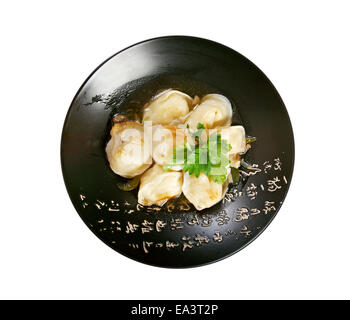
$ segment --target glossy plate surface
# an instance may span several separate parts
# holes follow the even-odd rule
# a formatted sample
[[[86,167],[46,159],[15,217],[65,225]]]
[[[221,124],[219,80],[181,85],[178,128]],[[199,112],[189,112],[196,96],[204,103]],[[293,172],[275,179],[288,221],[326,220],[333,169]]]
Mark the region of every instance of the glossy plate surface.
[[[140,262],[163,267],[192,267],[216,261],[235,253],[256,238],[272,220],[280,208],[285,197],[291,180],[294,162],[294,144],[292,128],[286,109],[277,91],[264,74],[250,61],[232,49],[208,40],[190,37],[174,36],[148,40],[132,46],[114,55],[97,68],[84,83],[76,95],[68,112],[63,129],[61,145],[61,158],[63,175],[69,195],[75,208],[83,220],[96,236],[116,251]],[[137,117],[141,108],[155,93],[168,88],[178,89],[192,96],[218,92],[229,98],[234,108],[234,124],[241,124],[245,127],[247,135],[258,138],[244,159],[257,169],[242,174],[244,178],[237,187],[231,187],[223,200],[211,208],[198,212],[181,197],[175,201],[170,201],[161,208],[137,206],[137,191],[125,192],[118,189],[117,184],[121,180],[109,167],[105,153],[105,147],[108,140],[112,116],[117,113],[124,113],[131,117]]]

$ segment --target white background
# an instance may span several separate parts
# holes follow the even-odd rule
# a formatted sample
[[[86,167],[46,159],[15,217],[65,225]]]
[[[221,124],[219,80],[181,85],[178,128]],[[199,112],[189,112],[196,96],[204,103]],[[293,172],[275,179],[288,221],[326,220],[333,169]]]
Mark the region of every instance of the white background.
[[[349,80],[350,62],[349,29],[349,9],[347,1],[159,1],[99,1],[3,1],[0,10],[1,47],[0,51],[1,125],[0,289],[0,298],[137,299],[273,299],[350,298],[349,253],[350,211],[347,203],[349,178],[348,160],[349,132]],[[138,41],[158,36],[180,34],[208,38],[234,48],[258,65],[276,86],[288,109],[294,129],[296,146],[296,164],[291,188],[282,209],[267,230],[255,241],[241,252],[220,262],[200,268],[177,270],[150,267],[121,256],[105,245],[92,234],[77,215],[67,195],[61,173],[59,152],[61,131],[66,113],[74,94],[93,69],[112,54]]]

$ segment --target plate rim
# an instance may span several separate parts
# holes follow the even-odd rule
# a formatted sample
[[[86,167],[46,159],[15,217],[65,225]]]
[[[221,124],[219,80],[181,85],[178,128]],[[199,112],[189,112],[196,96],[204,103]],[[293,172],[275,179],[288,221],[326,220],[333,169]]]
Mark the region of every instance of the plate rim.
[[[139,263],[149,266],[168,269],[186,269],[203,267],[214,263],[219,262],[232,256],[244,249],[260,236],[273,221],[283,205],[290,188],[293,178],[295,162],[295,142],[293,126],[287,109],[282,98],[274,85],[264,72],[248,58],[239,52],[225,45],[210,39],[195,36],[183,35],[168,35],[166,36],[155,37],[140,41],[124,48],[111,55],[96,67],[88,76],[78,89],[71,102],[66,114],[61,134],[60,145],[60,156],[61,170],[66,190],[73,206],[75,210],[84,223],[88,228],[96,237],[110,248],[125,257]],[[240,56],[253,66],[253,68],[260,72],[264,79],[277,95],[281,106],[283,108],[290,126],[291,142],[291,168],[289,182],[286,186],[285,192],[281,199],[282,203],[272,215],[268,222],[248,241],[243,245],[237,249],[221,257],[214,260],[198,264],[186,266],[175,266],[161,265],[156,263],[152,263],[139,260],[119,250],[99,237],[95,231],[89,227],[80,214],[68,190],[68,183],[64,173],[63,156],[63,139],[64,133],[72,107],[76,99],[86,84],[97,71],[110,60],[116,56],[134,47],[141,45],[141,44],[165,39],[181,39],[203,41],[216,46],[219,46]]]

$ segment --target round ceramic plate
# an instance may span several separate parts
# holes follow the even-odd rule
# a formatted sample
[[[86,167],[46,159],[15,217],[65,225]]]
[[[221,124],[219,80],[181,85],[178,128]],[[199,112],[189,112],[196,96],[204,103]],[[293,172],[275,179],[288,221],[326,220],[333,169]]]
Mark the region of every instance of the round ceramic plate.
[[[116,54],[104,62],[91,74],[78,91],[69,109],[63,129],[61,145],[61,158],[63,175],[70,198],[81,218],[97,237],[119,253],[143,263],[165,267],[192,267],[210,263],[227,257],[243,248],[260,234],[276,215],[284,200],[291,180],[294,161],[294,142],[291,124],[285,107],[277,91],[264,74],[251,62],[236,51],[215,42],[194,37],[172,36],[148,40],[134,45]],[[137,190],[126,192],[120,190],[116,185],[123,179],[111,171],[107,160],[105,150],[113,115],[121,112],[132,118],[137,116],[145,103],[158,92],[169,88],[177,89],[192,96],[218,92],[229,98],[234,109],[233,124],[242,124],[246,130],[246,134],[258,138],[244,159],[255,169],[241,171],[242,178],[238,186],[231,186],[223,200],[211,208],[198,211],[183,197],[169,201],[162,207],[144,207],[137,204]]]

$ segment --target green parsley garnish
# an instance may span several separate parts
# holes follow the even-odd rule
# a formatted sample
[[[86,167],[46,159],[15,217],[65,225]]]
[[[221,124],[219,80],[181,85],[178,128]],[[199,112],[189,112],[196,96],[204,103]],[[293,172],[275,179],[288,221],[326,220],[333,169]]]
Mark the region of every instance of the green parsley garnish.
[[[198,178],[201,172],[210,177],[215,182],[222,184],[226,181],[227,171],[230,162],[228,157],[228,153],[231,149],[231,145],[226,140],[222,140],[220,134],[212,134],[206,142],[201,141],[201,137],[202,131],[205,129],[203,124],[199,123],[197,125],[197,131],[191,134],[195,139],[195,145],[191,145],[188,143],[175,147],[173,153],[173,158],[172,162],[162,167],[164,171],[169,170],[172,166],[183,165],[183,170],[191,175],[193,174]]]

